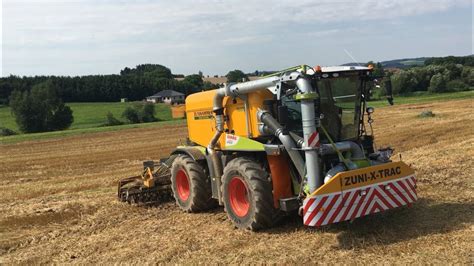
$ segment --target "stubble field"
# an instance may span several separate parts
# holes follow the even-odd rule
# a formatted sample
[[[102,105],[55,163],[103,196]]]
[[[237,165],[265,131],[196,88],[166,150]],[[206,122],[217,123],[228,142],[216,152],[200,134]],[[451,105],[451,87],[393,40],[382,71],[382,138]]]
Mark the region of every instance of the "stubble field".
[[[473,175],[474,133],[473,99],[379,107],[374,115],[377,146],[390,145],[417,171],[419,199],[411,208],[403,208],[356,220],[352,223],[341,223],[317,229],[304,228],[299,217],[288,218],[272,229],[255,233],[234,229],[221,207],[207,213],[192,214],[182,213],[172,202],[156,207],[135,207],[116,201],[116,182],[118,178],[139,174],[143,160],[164,158],[176,145],[185,140],[187,134],[185,125],[171,125],[88,134],[61,138],[0,145],[0,263],[138,263],[142,262],[175,263],[247,263],[251,262],[272,263],[398,263],[455,263],[472,264],[474,247],[474,180]],[[430,109],[437,115],[432,118],[417,118],[418,113]]]

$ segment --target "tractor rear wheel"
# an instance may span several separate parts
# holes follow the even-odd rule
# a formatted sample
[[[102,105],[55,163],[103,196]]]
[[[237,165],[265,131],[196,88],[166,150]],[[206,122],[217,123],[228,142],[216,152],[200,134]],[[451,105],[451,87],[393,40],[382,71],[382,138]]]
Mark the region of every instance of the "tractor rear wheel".
[[[273,203],[272,187],[270,182],[268,173],[256,162],[248,158],[240,157],[229,162],[225,168],[222,180],[222,192],[225,210],[230,220],[234,223],[236,227],[244,229],[256,230],[266,228],[272,226],[274,210]]]
[[[171,167],[171,185],[174,197],[178,206],[183,210],[187,212],[197,212],[209,209],[215,206],[215,200],[212,199],[211,184],[209,179],[205,174],[202,167],[190,157],[186,155],[178,155],[174,160]]]

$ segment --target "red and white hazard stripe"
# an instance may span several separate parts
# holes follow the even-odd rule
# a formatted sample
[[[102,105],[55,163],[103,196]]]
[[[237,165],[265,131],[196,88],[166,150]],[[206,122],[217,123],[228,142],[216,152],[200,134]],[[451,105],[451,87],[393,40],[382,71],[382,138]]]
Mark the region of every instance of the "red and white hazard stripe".
[[[410,204],[417,200],[416,188],[416,180],[414,176],[406,177],[390,181],[357,188],[340,192],[321,195],[305,199],[303,206],[303,221],[306,226],[320,226],[343,221],[350,220],[371,214]]]
[[[317,131],[315,131],[309,135],[308,140],[308,147],[311,147],[316,148],[320,146],[319,132]]]

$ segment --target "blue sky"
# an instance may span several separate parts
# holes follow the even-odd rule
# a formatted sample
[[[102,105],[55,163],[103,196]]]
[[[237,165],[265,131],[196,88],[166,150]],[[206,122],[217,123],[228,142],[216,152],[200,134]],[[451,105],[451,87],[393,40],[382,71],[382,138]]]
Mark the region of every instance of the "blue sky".
[[[241,69],[248,72],[258,69],[276,70],[299,64],[320,65],[337,65],[353,61],[346,51],[359,61],[378,61],[402,58],[426,56],[466,55],[473,53],[472,15],[474,11],[471,0],[369,0],[349,1],[345,0],[253,1],[218,0],[214,1],[169,0],[138,0],[134,1],[116,0],[68,0],[64,1],[54,0],[2,0],[2,64],[1,75],[77,75],[117,73],[126,66],[132,67],[144,63],[159,63],[171,68],[174,73],[192,74],[201,70],[205,75],[224,74],[233,69]]]

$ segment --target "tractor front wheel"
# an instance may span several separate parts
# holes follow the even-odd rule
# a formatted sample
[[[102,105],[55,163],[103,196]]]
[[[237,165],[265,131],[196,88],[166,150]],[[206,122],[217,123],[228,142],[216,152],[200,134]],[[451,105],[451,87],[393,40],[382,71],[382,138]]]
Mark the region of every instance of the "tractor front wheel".
[[[272,217],[274,212],[272,191],[272,187],[270,182],[268,173],[257,163],[248,158],[241,157],[234,159],[228,163],[224,170],[222,181],[222,192],[225,210],[230,220],[234,223],[236,227],[244,229],[256,230],[270,227],[273,223]]]

